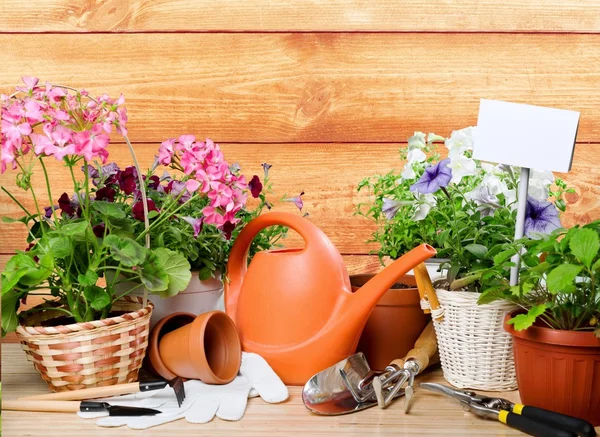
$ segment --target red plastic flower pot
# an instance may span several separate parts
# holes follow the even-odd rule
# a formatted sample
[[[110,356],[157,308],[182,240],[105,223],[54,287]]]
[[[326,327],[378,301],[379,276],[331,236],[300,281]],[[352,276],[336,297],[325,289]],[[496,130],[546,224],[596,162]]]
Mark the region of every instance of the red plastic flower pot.
[[[581,418],[590,422],[595,426],[600,425],[600,339],[596,338],[593,332],[557,330],[538,325],[522,331],[516,331],[513,326],[506,323],[517,313],[511,313],[505,317],[505,329],[513,336],[516,373],[522,404],[538,407]]]

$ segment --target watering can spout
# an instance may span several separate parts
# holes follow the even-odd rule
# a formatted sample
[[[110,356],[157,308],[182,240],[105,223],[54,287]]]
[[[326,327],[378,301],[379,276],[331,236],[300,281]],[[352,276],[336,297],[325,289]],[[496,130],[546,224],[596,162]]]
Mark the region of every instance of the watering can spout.
[[[355,320],[366,321],[369,314],[383,296],[399,278],[403,276],[415,267],[433,256],[437,253],[433,247],[427,244],[422,244],[403,255],[385,268],[354,293],[349,301],[351,308],[350,313],[346,316],[351,320]]]

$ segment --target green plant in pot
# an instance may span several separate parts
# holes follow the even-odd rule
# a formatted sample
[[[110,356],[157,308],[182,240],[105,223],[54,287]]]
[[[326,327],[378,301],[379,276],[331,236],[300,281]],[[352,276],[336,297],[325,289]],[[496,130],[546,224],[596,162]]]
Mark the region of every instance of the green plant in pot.
[[[520,169],[493,165],[473,159],[472,151],[476,143],[475,128],[466,128],[455,132],[447,139],[435,134],[426,135],[419,132],[409,139],[407,147],[401,151],[401,158],[406,161],[401,172],[393,171],[387,174],[367,179],[359,185],[359,189],[368,188],[375,198],[367,210],[360,204],[361,214],[374,219],[378,225],[371,241],[379,243],[378,257],[398,258],[404,251],[424,242],[436,247],[441,258],[445,258],[440,267],[444,274],[434,282],[441,307],[446,312],[443,321],[435,321],[444,377],[457,387],[490,390],[507,390],[516,388],[516,380],[510,348],[511,339],[502,328],[504,314],[516,307],[506,302],[492,302],[478,306],[477,301],[488,286],[481,273],[494,264],[494,257],[502,245],[512,240],[516,218],[516,191]],[[560,226],[559,212],[567,207],[561,197],[568,189],[563,181],[554,179],[552,173],[534,171],[530,180],[529,201],[532,207],[545,208],[546,224],[540,231],[549,232]]]
[[[135,205],[125,217],[127,224],[139,238],[147,234],[153,247],[167,248],[180,254],[191,264],[192,278],[187,288],[177,293],[162,293],[157,297],[151,297],[155,307],[151,325],[169,314],[183,311],[198,314],[217,309],[223,310],[223,288],[222,275],[226,275],[226,265],[231,247],[245,224],[273,206],[266,197],[272,191],[269,175],[270,164],[263,163],[264,175],[262,182],[257,174],[248,180],[240,171],[239,165],[229,165],[220,146],[209,139],[198,141],[194,135],[183,135],[176,139],[168,139],[161,144],[155,163],[143,176],[146,186],[150,216],[150,226],[146,232],[142,219],[135,168],[131,167],[122,171],[113,163],[89,170],[96,178],[94,182],[96,192],[108,192],[111,201],[118,204],[123,203]],[[258,251],[268,249],[275,245],[287,232],[286,227],[276,226],[264,230],[254,239],[249,256]],[[140,276],[124,273],[123,278],[146,285]],[[120,173],[128,174],[129,180],[124,186],[113,176]],[[302,198],[287,199],[293,201],[302,209]],[[101,217],[96,217],[98,225],[102,225]]]
[[[514,338],[514,351],[519,390],[523,403],[556,411],[586,419],[596,426],[600,425],[600,290],[598,282],[600,275],[600,220],[581,226],[575,226],[569,229],[559,229],[537,240],[524,240],[508,245],[496,256],[495,265],[484,274],[490,286],[485,300],[502,299],[518,305],[520,309],[507,316],[505,328]],[[506,278],[506,273],[513,264],[510,258],[517,253],[522,253],[519,284],[511,287]]]
[[[127,224],[125,218],[136,204],[110,202],[94,189],[88,166],[94,162],[105,162],[108,156],[109,135],[114,129],[124,137],[135,159],[126,131],[127,115],[123,97],[112,99],[106,95],[93,99],[87,92],[48,84],[40,86],[37,79],[27,77],[14,95],[1,97],[1,169],[4,173],[9,168],[16,172],[16,185],[30,196],[33,207],[26,207],[9,189],[1,188],[25,214],[19,218],[4,218],[9,222],[21,222],[27,229],[29,246],[9,259],[1,276],[2,308],[2,335],[16,330],[24,349],[53,390],[65,390],[100,384],[105,385],[135,380],[144,354],[152,306],[143,299],[129,297],[133,289],[117,290],[119,273],[124,272],[137,277],[156,293],[176,293],[186,287],[190,277],[190,265],[182,255],[167,248],[150,248],[142,233],[138,235]],[[48,159],[61,161],[72,178],[74,195],[53,192],[46,165]],[[43,304],[19,312],[30,295],[45,297]],[[145,189],[139,195],[144,226],[149,227]],[[36,192],[31,181],[40,175],[45,182],[46,193]],[[66,354],[57,358],[53,350],[59,348]],[[112,280],[106,280],[106,272],[116,272]],[[119,334],[121,340],[114,342],[112,334]],[[102,220],[101,227],[95,221],[99,216]],[[78,352],[69,355],[71,348]],[[168,215],[168,210],[157,215]]]

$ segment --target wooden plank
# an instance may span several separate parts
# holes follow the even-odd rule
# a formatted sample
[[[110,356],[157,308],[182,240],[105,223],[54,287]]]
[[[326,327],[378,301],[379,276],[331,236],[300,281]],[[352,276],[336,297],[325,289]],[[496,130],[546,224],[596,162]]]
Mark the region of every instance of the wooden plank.
[[[450,31],[471,32],[477,31],[572,32],[597,32],[600,28],[600,2],[596,0],[511,0],[500,2],[493,0],[463,0],[441,1],[405,0],[288,0],[284,2],[277,0],[230,0],[226,1],[196,0],[177,0],[168,2],[156,0],[119,0],[74,2],[70,0],[38,0],[34,2],[23,2],[19,0],[4,0],[0,4],[0,16],[6,17],[1,30],[15,32],[82,32],[99,31],[122,32],[157,31],[351,31]]]
[[[304,190],[305,211],[309,212],[309,218],[326,233],[340,251],[346,254],[366,254],[378,246],[366,243],[375,228],[372,222],[354,214],[357,204],[370,200],[366,192],[356,193],[356,186],[365,177],[401,169],[402,165],[398,152],[399,144],[222,144],[228,162],[239,162],[244,173],[250,177],[263,174],[260,163],[267,162],[273,165],[270,172],[274,192],[271,197],[275,204],[275,210],[294,212],[298,211],[293,204],[279,201],[284,195],[292,196]],[[568,195],[569,211],[562,221],[567,225],[586,222],[600,218],[600,175],[596,169],[596,163],[600,158],[600,146],[596,144],[577,144],[572,172],[563,176],[576,190],[576,194]],[[24,225],[0,223],[0,253],[9,253],[26,247],[26,231]],[[49,159],[48,164],[54,199],[58,198],[62,192],[72,193],[72,183],[68,172],[55,159]],[[0,184],[9,190],[30,210],[35,210],[30,195],[15,186],[13,171],[7,171],[0,179]],[[142,168],[147,168],[153,160],[158,144],[136,144],[136,149]],[[131,162],[126,147],[120,144],[110,145],[111,157],[123,167]],[[18,217],[21,211],[4,193],[0,192],[0,210],[11,217]],[[39,172],[32,180],[38,197],[45,207],[48,203],[44,180]],[[296,246],[303,243],[291,234],[285,245]]]
[[[217,418],[206,424],[191,424],[182,419],[165,425],[146,430],[143,434],[150,437],[167,435],[175,433],[179,436],[260,436],[267,435],[275,437],[303,436],[328,437],[333,435],[346,436],[362,436],[375,433],[381,437],[392,436],[477,436],[495,434],[515,437],[522,434],[498,422],[481,419],[461,411],[459,405],[438,394],[418,390],[415,395],[410,414],[402,414],[403,400],[395,401],[385,411],[375,407],[356,414],[332,417],[324,417],[310,414],[302,404],[301,387],[289,387],[290,399],[278,405],[267,404],[259,398],[250,399],[244,417],[239,421],[224,421]],[[118,435],[123,436],[139,436],[139,432],[123,427],[113,431],[95,426],[94,420],[80,419],[73,414],[55,413],[38,413],[2,411],[2,425],[5,435],[13,437],[38,436],[57,437]],[[4,345],[2,350],[3,374],[3,398],[13,400],[21,396],[40,394],[48,392],[47,386],[28,362],[18,345]],[[445,383],[440,369],[433,369],[418,377],[420,381]],[[519,402],[518,391],[491,394]]]
[[[45,80],[89,89],[93,93],[125,94],[130,112],[130,132],[132,140],[158,142],[182,132],[199,130],[220,142],[403,142],[416,130],[432,130],[442,134],[476,123],[479,101],[482,97],[575,109],[582,111],[579,142],[600,142],[600,72],[600,35],[444,34],[310,34],[254,34],[0,35],[2,74],[0,78],[0,91],[9,92],[24,74],[38,76]]]

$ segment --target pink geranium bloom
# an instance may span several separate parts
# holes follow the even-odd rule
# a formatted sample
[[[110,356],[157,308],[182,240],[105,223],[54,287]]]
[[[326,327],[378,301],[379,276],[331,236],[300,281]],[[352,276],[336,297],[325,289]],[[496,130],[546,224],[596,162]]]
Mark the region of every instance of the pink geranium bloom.
[[[193,135],[181,135],[178,139],[178,144],[175,149],[179,151],[183,150],[187,150],[189,151],[193,149],[194,144],[197,138]]]
[[[38,155],[44,154],[48,155],[52,154],[48,151],[55,147],[54,143],[45,135],[38,134],[34,133],[31,133],[30,136],[34,149],[35,154]]]
[[[25,103],[24,108],[25,112],[25,116],[28,122],[32,124],[38,123],[43,121],[44,119],[43,115],[42,108],[38,102],[31,100]]]
[[[211,205],[216,207],[220,206],[223,207],[227,206],[231,201],[232,203],[233,192],[231,188],[224,184],[219,182],[212,182],[210,187],[214,188],[208,192],[208,197],[212,200]]]
[[[196,173],[196,180],[198,180],[201,184],[202,191],[203,193],[207,193],[210,189],[210,182],[211,182],[210,178],[207,173],[203,169],[199,169]]]
[[[204,222],[207,224],[212,224],[218,226],[222,226],[225,222],[224,218],[220,213],[217,208],[212,206],[208,206],[202,209],[202,213],[205,217]]]
[[[18,166],[15,160],[15,154],[16,150],[9,141],[5,141],[0,148],[0,172],[3,173],[6,171],[8,165],[10,164],[13,170]]]
[[[164,141],[160,145],[158,159],[160,164],[165,165],[169,165],[171,162],[173,156],[175,139],[168,139]]]
[[[201,183],[193,179],[189,179],[191,180],[186,181],[185,186],[186,190],[191,194],[199,190]]]
[[[65,92],[62,88],[56,87],[52,87],[52,86],[48,81],[46,84],[46,95],[51,102],[58,103],[61,99],[63,97],[67,94]]]
[[[17,90],[20,91],[28,93],[28,92],[33,91],[36,87],[39,81],[39,79],[35,77],[33,77],[25,76],[21,78],[23,82],[24,82],[26,86],[24,87],[16,87]]]
[[[5,134],[8,139],[12,141],[16,141],[22,136],[31,134],[32,130],[30,124],[25,122],[21,123],[17,120],[11,121],[6,120],[3,118],[1,123],[1,127],[0,131]]]

